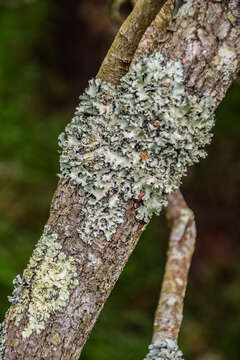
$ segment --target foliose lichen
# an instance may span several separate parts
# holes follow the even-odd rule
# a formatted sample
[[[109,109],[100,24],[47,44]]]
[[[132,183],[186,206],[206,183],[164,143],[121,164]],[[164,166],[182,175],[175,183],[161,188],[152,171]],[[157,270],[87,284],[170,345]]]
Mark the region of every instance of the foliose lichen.
[[[3,360],[3,356],[5,348],[6,331],[5,323],[3,322],[4,323],[0,323],[0,360]]]
[[[19,275],[14,282],[16,286],[10,299],[12,306],[9,311],[10,319],[15,321],[16,326],[20,323],[24,313],[27,314],[28,321],[22,333],[23,338],[29,337],[34,331],[38,334],[44,329],[45,323],[49,318],[52,313],[60,310],[66,305],[72,290],[78,285],[77,270],[75,263],[74,258],[65,254],[62,250],[62,246],[57,240],[58,236],[56,233],[48,234],[50,227],[45,225],[44,231],[35,249],[28,265],[23,274],[23,279]],[[31,282],[31,288],[29,285]]]
[[[13,292],[11,296],[8,296],[8,301],[12,303],[13,304],[17,304],[17,302],[19,302],[21,298],[21,296],[25,288],[26,287],[30,286],[30,281],[28,280],[22,279],[20,275],[18,274],[13,281],[13,283],[14,287]]]
[[[153,214],[158,214],[167,203],[167,195],[178,188],[182,178],[186,173],[187,167],[205,157],[204,146],[210,143],[212,137],[210,131],[214,124],[213,112],[215,101],[209,97],[205,97],[200,100],[195,96],[190,95],[185,89],[183,81],[183,68],[180,61],[166,61],[160,53],[156,53],[149,57],[142,56],[127,75],[122,78],[118,86],[114,86],[98,79],[91,80],[88,87],[80,98],[80,104],[77,108],[73,119],[67,126],[64,133],[59,136],[59,144],[62,149],[60,160],[60,178],[69,179],[76,184],[80,184],[87,192],[89,199],[88,209],[83,210],[82,215],[88,215],[79,232],[81,239],[87,243],[91,243],[90,238],[103,234],[109,240],[119,224],[123,219],[124,212],[120,206],[122,200],[134,199],[137,205],[136,215],[138,219],[147,222]]]
[[[170,339],[165,339],[165,340],[157,342],[154,343],[149,346],[149,352],[147,356],[146,356],[144,360],[183,360],[183,355],[181,351],[180,351],[176,342]]]

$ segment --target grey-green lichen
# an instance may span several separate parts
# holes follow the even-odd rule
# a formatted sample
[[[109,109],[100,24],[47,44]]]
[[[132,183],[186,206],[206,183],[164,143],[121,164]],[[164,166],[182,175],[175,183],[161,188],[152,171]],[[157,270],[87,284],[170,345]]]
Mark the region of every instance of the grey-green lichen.
[[[135,199],[137,219],[147,222],[153,214],[159,214],[161,208],[167,204],[167,195],[179,187],[182,176],[186,174],[187,167],[205,157],[204,146],[210,143],[211,137],[210,130],[214,124],[213,111],[215,103],[211,97],[205,97],[200,100],[195,96],[190,95],[185,89],[183,81],[183,69],[181,61],[166,61],[160,53],[156,53],[149,57],[142,56],[127,75],[122,78],[118,86],[113,86],[98,79],[89,81],[89,86],[80,98],[80,104],[76,111],[75,116],[60,136],[59,143],[62,149],[60,160],[61,178],[69,179],[76,184],[80,184],[87,192],[89,199],[89,206],[81,212],[86,219],[79,230],[80,238],[89,245],[95,236],[104,235],[109,240],[116,229],[118,224],[123,221],[124,212],[121,208],[121,200]]]
[[[6,333],[6,329],[5,322],[1,323],[0,324],[0,360],[3,360],[3,356],[5,348]]]
[[[28,279],[27,281],[24,279],[18,274],[13,281],[13,283],[14,287],[13,292],[11,296],[8,296],[8,301],[12,303],[13,304],[17,304],[20,300],[25,288],[26,287],[30,286],[30,282]]]
[[[183,360],[183,355],[181,351],[180,351],[176,342],[170,339],[165,339],[163,340],[150,345],[149,348],[149,352],[147,356],[146,355],[145,360]]]
[[[9,300],[13,303],[10,309],[10,317],[18,326],[24,314],[27,316],[27,324],[21,333],[24,338],[29,337],[34,331],[38,334],[44,329],[45,323],[49,318],[51,314],[62,309],[66,305],[72,290],[78,285],[77,270],[75,263],[74,258],[65,254],[62,250],[62,246],[57,240],[58,236],[56,233],[48,234],[50,227],[45,225],[44,231],[34,251],[27,268],[24,271],[22,280],[19,276],[15,282],[15,288],[12,296]]]

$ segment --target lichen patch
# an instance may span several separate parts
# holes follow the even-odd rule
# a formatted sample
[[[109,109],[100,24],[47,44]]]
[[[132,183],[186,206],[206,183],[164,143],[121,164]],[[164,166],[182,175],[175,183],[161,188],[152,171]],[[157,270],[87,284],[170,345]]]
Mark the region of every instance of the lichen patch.
[[[149,352],[147,356],[146,356],[144,360],[183,360],[183,355],[182,353],[179,349],[175,341],[174,341],[170,339],[163,339],[165,340],[155,342],[149,346]]]
[[[67,125],[65,132],[60,135],[59,144],[62,149],[60,160],[60,178],[71,179],[71,183],[80,184],[88,195],[88,207],[82,210],[82,214],[85,219],[78,230],[80,239],[90,245],[96,237],[103,235],[106,240],[110,240],[117,227],[123,220],[125,212],[123,202],[131,199],[136,202],[136,218],[147,223],[153,214],[158,214],[167,203],[167,195],[179,187],[182,176],[186,174],[187,167],[205,157],[204,146],[210,143],[212,135],[210,131],[214,123],[213,114],[215,103],[211,97],[204,97],[200,100],[195,96],[189,95],[185,89],[183,79],[183,69],[181,61],[166,61],[160,53],[156,53],[149,57],[143,55],[132,68],[130,72],[122,78],[118,87],[104,82],[99,79],[90,81],[89,86],[80,98],[80,104],[71,123]]]
[[[6,327],[5,322],[1,323],[0,324],[0,360],[3,360],[4,351],[5,349],[6,333]]]
[[[50,227],[46,226],[44,231],[33,253],[28,266],[24,272],[22,280],[19,275],[14,282],[15,286],[12,297],[8,298],[12,303],[10,319],[15,321],[18,326],[25,313],[27,317],[27,322],[22,332],[23,338],[27,338],[34,332],[38,334],[44,329],[45,323],[49,318],[51,314],[62,309],[66,305],[72,290],[78,285],[77,270],[73,257],[69,257],[62,251],[62,247],[57,240],[58,236],[56,233],[48,234]],[[31,282],[31,288],[29,285]]]

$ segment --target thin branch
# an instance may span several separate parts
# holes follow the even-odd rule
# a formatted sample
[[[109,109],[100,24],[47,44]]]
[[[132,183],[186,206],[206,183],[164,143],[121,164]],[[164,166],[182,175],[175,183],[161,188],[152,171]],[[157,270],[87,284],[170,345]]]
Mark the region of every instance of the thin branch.
[[[171,339],[177,342],[179,332],[183,316],[182,314],[184,297],[186,289],[189,269],[195,244],[196,234],[196,229],[194,217],[192,210],[187,205],[179,190],[169,196],[168,200],[167,215],[171,229],[167,260],[163,282],[159,301],[155,315],[153,339],[153,343],[166,339]]]
[[[96,77],[116,85],[124,74],[125,75],[128,70],[134,54],[138,45],[138,44],[146,29],[155,17],[165,0],[138,0],[132,12],[124,22],[114,40],[102,64]]]

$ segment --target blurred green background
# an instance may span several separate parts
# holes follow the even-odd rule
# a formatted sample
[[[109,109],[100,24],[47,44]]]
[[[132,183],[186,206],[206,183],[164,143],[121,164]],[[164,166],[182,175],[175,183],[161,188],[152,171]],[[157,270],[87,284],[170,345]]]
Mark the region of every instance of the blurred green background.
[[[87,81],[94,76],[111,42],[116,30],[108,19],[104,0],[34,0],[0,0],[0,238],[0,306],[1,320],[9,304],[6,297],[12,292],[12,279],[23,270],[48,216],[49,204],[57,183],[58,161],[57,137],[71,117],[78,102],[78,96],[87,85]],[[188,360],[237,360],[240,356],[239,340],[240,334],[240,225],[239,217],[240,191],[240,85],[235,81],[218,111],[214,142],[210,147],[208,159],[191,169],[182,189],[196,215],[198,231],[198,240],[191,270],[185,305],[184,318],[180,339],[180,344]],[[98,320],[81,357],[85,360],[136,360],[143,359],[151,338],[153,316],[157,302],[163,271],[169,231],[163,216],[159,218],[154,218],[139,243]]]

